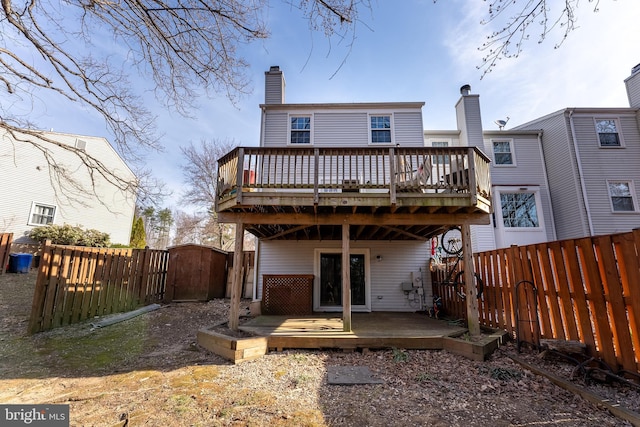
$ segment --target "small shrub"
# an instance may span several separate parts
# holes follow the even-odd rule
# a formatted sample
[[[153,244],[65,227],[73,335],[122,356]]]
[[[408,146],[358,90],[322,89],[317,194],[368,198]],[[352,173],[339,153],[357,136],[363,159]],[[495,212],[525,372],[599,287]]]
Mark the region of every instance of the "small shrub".
[[[48,225],[33,228],[29,233],[30,238],[38,241],[51,240],[53,244],[97,247],[109,247],[110,243],[110,235],[94,229],[83,229],[80,227],[65,224],[63,225]]]

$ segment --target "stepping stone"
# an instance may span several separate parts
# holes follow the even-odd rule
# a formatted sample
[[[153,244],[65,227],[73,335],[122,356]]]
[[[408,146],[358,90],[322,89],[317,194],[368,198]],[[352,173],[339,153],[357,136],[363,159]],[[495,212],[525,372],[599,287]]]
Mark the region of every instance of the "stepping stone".
[[[383,381],[372,377],[372,374],[368,367],[362,366],[329,366],[327,368],[328,384],[337,385],[373,384],[381,384]]]

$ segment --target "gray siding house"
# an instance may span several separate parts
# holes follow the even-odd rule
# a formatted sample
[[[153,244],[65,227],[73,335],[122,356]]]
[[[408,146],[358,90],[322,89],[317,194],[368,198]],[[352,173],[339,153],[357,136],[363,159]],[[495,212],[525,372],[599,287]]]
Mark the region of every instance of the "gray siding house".
[[[489,224],[492,200],[488,158],[484,153],[477,96],[463,88],[458,108],[460,127],[457,134],[445,133],[447,138],[455,138],[456,144],[426,146],[422,116],[423,102],[289,104],[285,103],[285,79],[280,67],[272,67],[265,75],[265,103],[260,105],[262,116],[259,147],[238,147],[219,160],[216,210],[221,221],[233,223],[257,236],[254,287],[254,301],[270,301],[268,281],[278,279],[288,284],[293,276],[313,279],[309,290],[312,312],[342,312],[346,331],[350,328],[350,311],[385,311],[406,312],[428,309],[432,303],[430,276],[428,269],[432,239],[452,225],[460,225],[468,231],[471,225]]]
[[[382,103],[288,104],[284,102],[285,84],[283,72],[273,67],[265,76],[265,104],[260,105],[262,112],[262,133],[260,146],[274,148],[286,146],[341,147],[395,146],[408,147],[422,147],[422,108],[425,102]],[[428,294],[424,298],[414,293],[404,294],[400,283],[419,282],[430,280],[427,273],[430,245],[425,239],[410,242],[387,240],[383,241],[358,238],[351,243],[351,262],[363,272],[361,285],[355,285],[362,295],[353,295],[352,311],[414,311],[423,309],[424,301],[431,301],[430,286],[424,288]],[[341,240],[295,240],[258,239],[256,245],[256,299],[263,299],[263,276],[282,274],[313,274],[316,279],[313,292],[313,311],[341,311],[342,307],[331,289],[339,279],[340,270],[336,270],[342,247]],[[337,173],[320,177],[323,182],[337,182]],[[324,191],[338,194],[345,190],[337,186]],[[360,182],[364,176],[357,176]]]
[[[576,238],[628,231],[640,227],[640,207],[638,199],[640,178],[640,67],[635,67],[630,77],[625,81],[630,103],[629,108],[567,108],[516,127],[515,130],[536,130],[540,132],[553,209],[554,220],[558,239]]]

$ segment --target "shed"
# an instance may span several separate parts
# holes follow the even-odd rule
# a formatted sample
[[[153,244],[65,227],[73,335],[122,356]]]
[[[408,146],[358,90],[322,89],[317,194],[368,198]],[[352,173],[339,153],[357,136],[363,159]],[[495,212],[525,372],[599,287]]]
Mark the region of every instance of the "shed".
[[[168,264],[166,301],[206,301],[216,298],[224,298],[226,282],[228,253],[216,248],[193,244],[186,244],[168,248],[169,260]]]

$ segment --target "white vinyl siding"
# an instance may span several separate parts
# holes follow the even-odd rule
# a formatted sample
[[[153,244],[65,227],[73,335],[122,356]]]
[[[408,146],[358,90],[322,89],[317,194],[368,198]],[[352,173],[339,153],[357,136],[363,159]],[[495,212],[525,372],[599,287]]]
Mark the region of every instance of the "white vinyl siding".
[[[564,239],[584,237],[589,235],[589,226],[583,200],[571,137],[571,130],[568,117],[563,110],[521,127],[525,129],[536,130],[543,129],[542,142],[551,198],[553,202],[553,211],[557,235],[557,239]],[[594,143],[595,132],[592,118],[587,120],[590,144],[598,151],[598,145]],[[527,160],[527,154],[523,153],[520,145],[518,145],[517,160],[519,164],[518,171],[520,171],[520,163]],[[493,172],[497,174],[498,168],[492,170],[492,180],[494,177]]]
[[[314,114],[314,125],[315,129],[314,142],[314,146],[342,147],[361,146],[366,146],[368,135],[367,112],[322,112]]]
[[[402,147],[423,147],[423,130],[422,113],[419,111],[396,111],[394,114],[394,142]]]
[[[43,206],[55,207],[53,224],[59,225],[68,224],[88,229],[95,229],[109,234],[112,243],[128,244],[133,220],[135,196],[132,192],[123,192],[104,180],[95,177],[95,192],[100,196],[101,201],[96,200],[90,187],[87,193],[70,195],[80,200],[72,202],[66,199],[66,194],[52,183],[47,163],[40,152],[29,144],[15,144],[7,143],[10,137],[6,134],[0,134],[0,180],[3,184],[0,188],[0,199],[4,201],[0,214],[0,222],[3,226],[3,231],[14,233],[14,240],[18,243],[33,243],[26,236],[34,226],[32,207],[34,203]],[[104,138],[84,136],[81,139],[87,142],[85,151],[101,160],[110,170],[128,180],[134,180],[135,176]],[[79,160],[72,154],[63,149],[52,147],[51,154],[58,163],[74,171],[74,178],[89,187],[92,180],[79,164]],[[76,135],[46,132],[46,136],[74,148],[77,139]]]
[[[431,290],[430,275],[426,272],[430,250],[429,242],[371,241],[352,241],[351,246],[353,250],[369,249],[371,311],[385,311],[410,312],[418,310],[416,304],[408,300],[401,288],[401,282],[410,282],[413,271],[415,280],[422,274],[427,303],[431,305]],[[341,248],[341,241],[260,241],[257,271],[258,283],[258,299],[262,299],[262,274],[314,274],[314,256],[316,249],[329,248],[336,251]],[[381,260],[377,261],[379,255]]]
[[[509,134],[509,131],[502,131],[511,142],[513,153],[517,166],[511,167],[498,167],[491,163],[491,176],[493,187],[493,192],[497,194],[494,200],[494,208],[496,225],[495,232],[501,234],[502,221],[500,208],[498,190],[502,187],[508,188],[507,192],[528,191],[539,191],[539,203],[537,207],[541,222],[541,226],[535,234],[535,241],[539,242],[556,240],[555,229],[552,216],[552,205],[549,185],[544,174],[545,166],[537,132],[515,134]],[[485,144],[485,151],[492,150],[492,140],[505,140],[505,136],[501,138],[494,137],[498,132],[487,133]],[[518,242],[509,238],[496,236],[496,241],[500,240],[507,245]],[[540,231],[544,232],[540,236]]]
[[[595,131],[594,120],[608,116],[602,114],[592,113],[588,114],[574,115],[574,126],[582,175],[586,192],[593,231],[593,235],[600,235],[628,231],[638,227],[640,223],[640,211],[636,208],[632,211],[621,212],[613,210],[608,182],[622,182],[635,183],[640,182],[640,133],[638,129],[638,122],[635,113],[630,111],[628,115],[616,114],[617,128],[624,141],[624,149],[605,149],[600,146]],[[632,185],[630,189],[633,193],[634,203],[637,203],[637,189]]]
[[[394,144],[398,144],[403,147],[423,147],[422,115],[420,109],[412,110],[387,112],[387,110],[379,113],[367,110],[321,110],[300,109],[291,111],[267,110],[264,115],[263,133],[261,147],[282,147],[290,144],[290,117],[311,116],[311,141],[314,147],[355,147],[378,146],[387,147]],[[393,116],[391,128],[393,144],[381,143],[370,144],[370,115],[377,116],[389,115]]]

